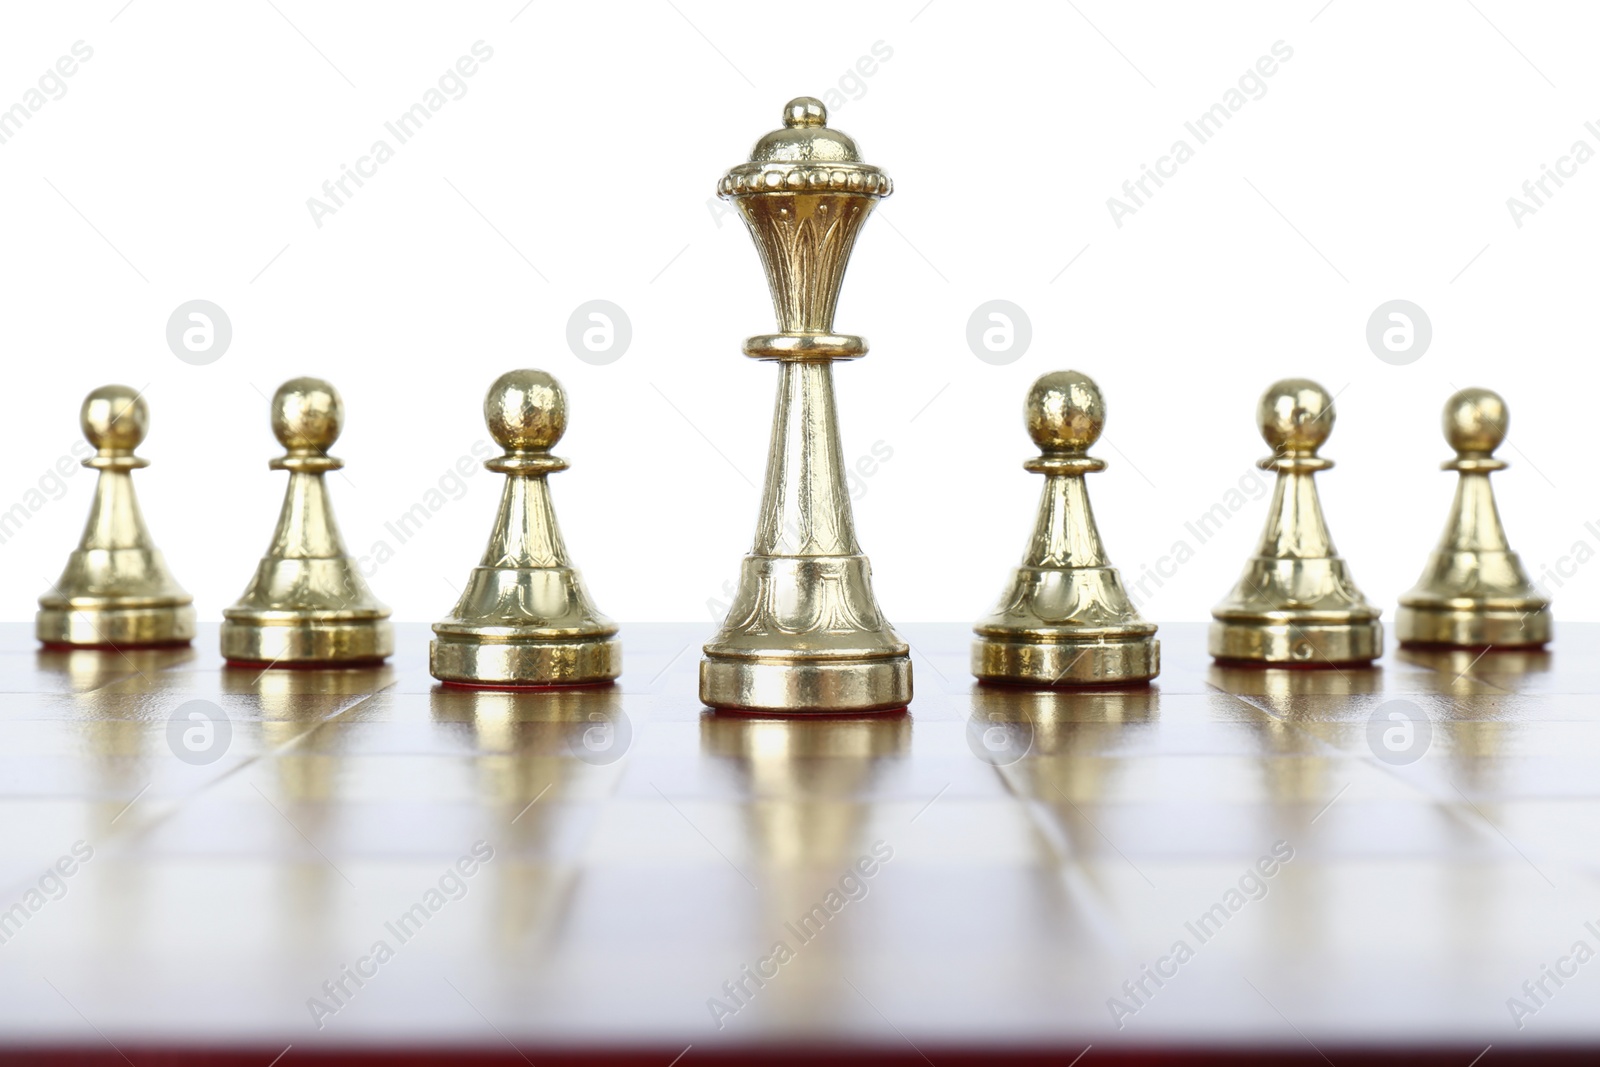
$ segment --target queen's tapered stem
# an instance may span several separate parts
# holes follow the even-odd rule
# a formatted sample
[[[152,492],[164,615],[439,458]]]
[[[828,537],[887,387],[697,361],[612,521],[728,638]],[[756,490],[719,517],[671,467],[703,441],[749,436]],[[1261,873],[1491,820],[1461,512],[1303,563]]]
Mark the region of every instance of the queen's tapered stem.
[[[838,556],[859,554],[845,477],[832,382],[831,363],[782,363],[762,506],[753,552],[762,556]]]

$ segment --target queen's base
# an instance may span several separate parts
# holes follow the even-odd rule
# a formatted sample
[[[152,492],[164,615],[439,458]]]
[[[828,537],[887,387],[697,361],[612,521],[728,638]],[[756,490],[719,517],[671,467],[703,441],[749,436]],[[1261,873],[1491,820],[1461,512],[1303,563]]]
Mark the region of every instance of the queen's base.
[[[845,659],[791,659],[736,657],[707,653],[700,663],[700,699],[712,708],[786,714],[841,714],[904,709],[913,698],[909,655]]]

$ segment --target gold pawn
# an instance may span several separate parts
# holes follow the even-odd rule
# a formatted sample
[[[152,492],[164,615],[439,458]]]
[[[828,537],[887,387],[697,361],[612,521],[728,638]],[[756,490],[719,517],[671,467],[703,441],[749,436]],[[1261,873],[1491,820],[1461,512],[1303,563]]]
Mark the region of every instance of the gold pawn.
[[[1488,389],[1468,388],[1455,393],[1444,406],[1442,430],[1456,457],[1440,465],[1459,474],[1455,498],[1443,534],[1415,587],[1401,597],[1396,622],[1397,637],[1403,644],[1460,647],[1538,647],[1551,641],[1552,623],[1549,602],[1529,581],[1517,555],[1510,548],[1500,519],[1489,475],[1508,466],[1492,456],[1505,438],[1509,418],[1503,399]]]
[[[1209,637],[1209,653],[1218,660],[1309,666],[1369,663],[1383,652],[1381,611],[1366,601],[1331,542],[1313,475],[1334,465],[1316,454],[1332,430],[1335,415],[1332,397],[1317,383],[1303,379],[1285,379],[1270,386],[1258,403],[1259,430],[1274,454],[1257,462],[1259,468],[1278,472],[1269,517],[1260,544],[1228,598],[1214,608]]]
[[[94,389],[82,403],[80,426],[97,453],[83,461],[83,466],[100,472],[84,534],[52,590],[40,597],[36,625],[37,638],[47,646],[123,648],[189,644],[195,633],[195,617],[191,598],[172,578],[144,523],[131,479],[131,471],[148,465],[148,461],[133,454],[148,432],[148,404],[135,390],[119,384]]]
[[[342,461],[326,454],[342,431],[343,404],[332,384],[315,378],[295,378],[281,385],[271,401],[271,429],[287,454],[269,461],[271,469],[291,472],[275,535],[249,586],[238,602],[222,612],[221,653],[229,662],[285,666],[342,666],[380,662],[393,653],[393,637],[388,608],[375,599],[342,542],[325,484],[325,473],[342,468]]]
[[[616,625],[597,611],[568,555],[551,503],[547,475],[566,469],[569,463],[549,453],[566,431],[567,397],[555,378],[541,370],[512,370],[492,383],[483,407],[490,434],[506,452],[485,462],[486,469],[507,475],[496,522],[487,549],[450,616],[434,625],[435,638],[430,645],[430,672],[443,682],[498,687],[531,687],[612,682],[621,672],[621,650]]]
[[[1030,389],[1025,405],[1026,429],[1043,454],[1024,463],[1025,470],[1046,476],[1034,531],[1022,563],[992,614],[976,623],[971,672],[982,681],[1041,686],[1109,685],[1145,682],[1159,674],[1159,642],[1154,638],[1157,626],[1141,619],[1106,556],[1090,504],[1084,475],[1105,469],[1106,461],[1086,455],[1103,431],[1106,407],[1097,385],[1081,372],[1061,371],[1041,376]]]

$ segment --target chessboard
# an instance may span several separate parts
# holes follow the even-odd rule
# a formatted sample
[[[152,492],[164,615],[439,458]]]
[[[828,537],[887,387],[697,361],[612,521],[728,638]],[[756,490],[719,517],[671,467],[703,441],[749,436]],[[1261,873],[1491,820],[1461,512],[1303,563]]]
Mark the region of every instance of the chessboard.
[[[909,625],[917,695],[905,713],[781,719],[708,711],[695,696],[703,626],[625,625],[623,674],[617,686],[516,692],[443,687],[428,676],[426,627],[398,626],[396,658],[384,668],[321,671],[224,668],[213,626],[182,651],[40,651],[23,625],[0,631],[0,1063],[30,1064],[569,1063],[855,1062],[880,1064],[1077,1063],[1501,1064],[1600,1060],[1600,626],[1566,624],[1547,653],[1387,651],[1374,668],[1246,669],[1212,664],[1201,625],[1162,626],[1162,675],[1148,688],[1045,692],[974,684],[965,625]]]

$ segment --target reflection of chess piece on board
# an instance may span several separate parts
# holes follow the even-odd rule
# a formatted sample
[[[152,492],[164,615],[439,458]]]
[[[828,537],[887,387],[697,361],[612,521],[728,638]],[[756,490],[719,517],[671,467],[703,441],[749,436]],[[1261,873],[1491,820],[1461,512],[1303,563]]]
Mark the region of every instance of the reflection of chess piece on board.
[[[196,654],[190,645],[171,645],[140,649],[121,648],[118,655],[108,656],[96,649],[57,645],[46,645],[37,650],[35,660],[38,670],[54,676],[72,692],[85,693],[132,678],[151,676],[192,661]]]
[[[277,527],[266,554],[241,599],[223,612],[221,651],[229,662],[297,666],[339,666],[380,662],[394,651],[388,609],[374,598],[344,545],[334,518],[325,480],[326,472],[341,469],[343,462],[326,454],[342,430],[343,408],[339,395],[330,383],[312,378],[297,378],[280,385],[271,403],[271,428],[287,454],[269,461],[272,469],[291,472]]]
[[[483,404],[489,432],[506,454],[485,461],[485,468],[506,476],[499,510],[487,549],[450,616],[434,625],[435,638],[430,646],[430,673],[445,682],[510,687],[603,683],[616,679],[622,668],[616,625],[597,611],[569,558],[555,517],[546,476],[569,467],[566,461],[549,454],[566,430],[567,404],[564,390],[550,374],[532,369],[507,372],[493,383]]]
[[[470,735],[469,747],[480,761],[505,761],[485,764],[485,781],[496,802],[509,806],[508,821],[553,783],[558,789],[570,779],[584,779],[584,767],[602,767],[618,763],[628,752],[633,738],[631,720],[623,711],[621,691],[614,685],[554,687],[536,693],[507,687],[435,687],[428,697],[434,722]]]
[[[1320,385],[1305,379],[1285,379],[1270,386],[1259,401],[1258,416],[1261,433],[1274,454],[1258,462],[1259,468],[1278,472],[1268,521],[1258,548],[1228,598],[1213,609],[1209,653],[1219,660],[1308,666],[1368,663],[1382,654],[1381,610],[1369,604],[1356,586],[1343,559],[1338,556],[1327,530],[1313,476],[1334,464],[1316,454],[1335,422],[1333,399]]]
[[[496,851],[485,914],[502,949],[494,958],[507,969],[497,979],[510,994],[538,987],[556,967],[558,945],[573,907],[584,898],[580,890],[587,867],[583,861],[624,768],[633,733],[617,685],[548,688],[540,691],[436,685],[429,695],[430,716],[453,750],[468,754],[479,806],[494,831],[490,839]]]
[[[1205,670],[1206,682],[1218,691],[1247,699],[1250,703],[1264,702],[1274,709],[1274,714],[1287,718],[1294,715],[1297,707],[1308,703],[1305,698],[1312,698],[1311,705],[1328,703],[1314,698],[1342,698],[1383,692],[1385,682],[1378,671],[1262,671],[1258,664],[1218,659]]]
[[[37,637],[43,644],[84,647],[132,647],[186,644],[194,638],[195,618],[191,597],[172,578],[145,525],[131,479],[131,472],[149,464],[133,452],[146,436],[149,420],[147,402],[133,389],[112,384],[92,391],[83,403],[80,420],[84,435],[97,452],[82,464],[100,472],[84,533],[55,586],[41,598],[36,621]]]
[[[909,649],[883,618],[872,592],[869,561],[856,542],[834,400],[832,361],[862,357],[868,349],[863,338],[833,333],[834,308],[853,244],[876,200],[889,194],[892,184],[880,169],[862,162],[855,142],[827,126],[823,103],[803,96],[785,106],[784,127],[758,140],[749,162],[733,167],[719,184],[719,195],[735,202],[760,252],[777,314],[779,333],[748,338],[745,355],[778,363],[780,376],[764,492],[754,546],[742,563],[739,584],[725,622],[701,660],[700,697],[708,706],[784,713],[873,711],[905,707],[912,695]]]
[[[1540,677],[1552,670],[1553,656],[1546,646],[1511,647],[1493,646],[1494,655],[1482,655],[1483,646],[1455,646],[1432,644],[1408,644],[1397,650],[1397,657],[1403,662],[1427,668],[1444,676],[1451,690],[1459,689],[1463,694],[1481,691],[1479,687],[1485,683],[1514,693],[1542,685]]]
[[[1416,586],[1401,597],[1396,622],[1396,634],[1401,643],[1463,647],[1527,647],[1547,644],[1552,630],[1549,602],[1530,582],[1517,555],[1509,548],[1488,476],[1508,465],[1492,455],[1505,438],[1509,418],[1502,398],[1489,390],[1470,388],[1459,391],[1446,402],[1443,418],[1445,438],[1458,455],[1440,466],[1460,474],[1454,501],[1442,536]]]
[[[382,721],[390,711],[382,701],[364,700],[393,682],[393,669],[387,664],[316,670],[222,670],[221,690],[248,718],[234,722],[232,738],[223,742],[222,753],[249,761],[255,752],[272,753],[251,780],[281,815],[265,828],[268,851],[283,860],[273,866],[268,894],[278,923],[271,934],[287,959],[312,960],[339,936],[342,892],[350,888],[345,876],[350,857],[385,847],[371,838],[359,804],[348,803],[351,759],[372,752],[359,744],[361,722]]]
[[[1304,827],[1304,812],[1318,810],[1340,789],[1335,771],[1343,761],[1327,757],[1321,742],[1307,743],[1308,736],[1321,736],[1330,724],[1340,722],[1342,710],[1361,705],[1363,696],[1382,693],[1386,684],[1381,670],[1262,670],[1260,665],[1217,661],[1204,671],[1204,680],[1214,690],[1262,711],[1245,718],[1246,731],[1255,744],[1256,778],[1273,803],[1258,805],[1253,816],[1263,824],[1256,829],[1262,839],[1293,838]]]
[[[1083,476],[1105,469],[1105,461],[1086,455],[1103,430],[1106,406],[1094,381],[1073,370],[1045,374],[1030,388],[1025,407],[1027,429],[1043,454],[1024,463],[1026,470],[1046,476],[1035,527],[1022,563],[992,614],[976,623],[971,670],[980,680],[1038,686],[1123,684],[1148,681],[1159,672],[1159,644],[1154,637],[1157,627],[1139,617],[1103,549]]]
[[[904,715],[799,718],[749,716],[705,711],[700,718],[702,753],[732,761],[739,775],[742,793],[753,801],[745,806],[753,839],[752,852],[763,869],[762,884],[784,886],[787,876],[797,870],[823,872],[825,877],[845,867],[866,844],[861,837],[871,805],[867,801],[872,782],[891,761],[904,758],[910,747],[912,722]]]
[[[223,671],[221,690],[223,694],[253,702],[263,725],[263,735],[272,747],[286,742],[307,725],[343,713],[362,697],[380,693],[394,682],[394,668],[386,663],[374,663],[331,670]],[[284,725],[291,729],[282,737],[272,734],[272,727]]]
[[[837,901],[854,887],[850,900],[868,900],[900,840],[886,832],[880,841],[874,817],[881,785],[910,751],[913,723],[906,713],[863,716],[763,716],[707,711],[700,716],[702,753],[727,767],[735,780],[746,843],[735,844],[725,857],[757,891],[760,906],[745,918],[754,943],[772,946],[774,938],[806,959],[796,979],[773,982],[759,996],[762,1023],[778,1033],[813,1033],[817,1020],[852,1012],[859,1001],[843,977],[856,973],[880,947],[870,933],[873,915],[828,917],[847,905]],[[725,991],[718,994],[724,1007],[739,1007],[741,1000]]]

